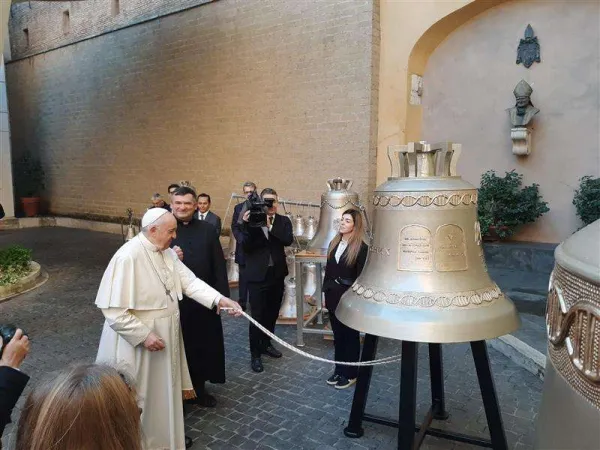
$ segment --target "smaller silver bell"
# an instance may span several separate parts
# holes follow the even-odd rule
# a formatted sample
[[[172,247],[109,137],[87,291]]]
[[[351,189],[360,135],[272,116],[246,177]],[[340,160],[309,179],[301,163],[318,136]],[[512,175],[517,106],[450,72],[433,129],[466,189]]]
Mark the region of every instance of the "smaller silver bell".
[[[300,214],[296,215],[293,225],[294,224],[293,230],[294,236],[298,237],[302,237],[304,235],[305,231],[305,222],[303,218]]]
[[[229,282],[235,282],[239,281],[239,267],[235,260],[236,239],[231,232],[230,237],[229,245],[226,256],[227,262],[227,276]]]
[[[284,297],[279,313],[279,317],[289,319],[296,318],[296,286],[295,279],[289,276],[285,278],[284,285]]]
[[[305,232],[305,239],[310,240],[315,236],[317,228],[317,221],[313,216],[309,216],[307,222],[307,224]]]
[[[303,293],[305,300],[311,304],[315,304],[313,297],[316,291],[317,273],[316,263],[306,263],[303,267],[304,271],[303,282]]]

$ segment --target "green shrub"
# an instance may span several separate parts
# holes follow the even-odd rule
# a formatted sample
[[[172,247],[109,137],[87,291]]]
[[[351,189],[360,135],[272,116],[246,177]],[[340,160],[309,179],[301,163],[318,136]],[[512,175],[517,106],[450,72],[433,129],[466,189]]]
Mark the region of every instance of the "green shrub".
[[[580,179],[579,189],[575,191],[573,202],[576,208],[577,215],[585,225],[587,225],[599,219],[600,219],[600,178],[593,178],[590,176],[585,176]]]
[[[539,191],[539,185],[535,184],[528,186],[522,187],[522,175],[517,173],[513,170],[509,172],[503,177],[499,177],[492,169],[482,175],[480,187],[478,191],[478,212],[481,230],[484,235],[489,235],[491,226],[495,227],[495,232],[502,239],[513,235],[521,225],[533,222],[549,210],[547,203],[543,201]]]
[[[30,272],[31,250],[30,250],[18,245],[14,245],[0,250],[0,286],[14,283]]]

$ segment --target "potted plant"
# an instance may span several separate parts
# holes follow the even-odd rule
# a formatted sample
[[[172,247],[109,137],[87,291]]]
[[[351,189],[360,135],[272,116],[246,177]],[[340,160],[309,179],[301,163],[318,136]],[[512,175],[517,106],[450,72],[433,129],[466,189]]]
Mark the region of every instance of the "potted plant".
[[[584,224],[584,226],[592,223],[600,218],[600,178],[593,178],[590,176],[585,176],[580,179],[579,189],[575,191],[573,202],[576,208],[577,215]]]
[[[15,163],[15,184],[17,192],[20,194],[24,212],[27,217],[33,217],[40,213],[40,195],[45,187],[45,174],[40,161],[32,156],[30,153],[26,153]]]
[[[514,234],[521,225],[533,222],[549,210],[547,203],[543,201],[539,191],[539,185],[535,184],[528,186],[522,187],[522,175],[517,173],[513,170],[509,172],[503,177],[498,176],[492,169],[482,175],[478,196],[478,212],[481,229],[486,240],[495,240],[508,238]]]

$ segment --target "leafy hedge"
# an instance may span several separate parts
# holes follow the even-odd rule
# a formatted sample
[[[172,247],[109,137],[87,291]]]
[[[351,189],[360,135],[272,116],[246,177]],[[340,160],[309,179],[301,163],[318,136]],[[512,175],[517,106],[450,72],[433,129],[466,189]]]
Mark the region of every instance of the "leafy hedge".
[[[585,226],[599,219],[600,219],[600,178],[594,178],[590,176],[585,176],[580,179],[579,190],[578,188],[575,192],[573,203],[576,207],[577,215],[582,221]]]
[[[0,286],[12,284],[19,280],[30,272],[31,250],[18,245],[14,245],[0,250]]]
[[[509,237],[515,233],[522,224],[534,222],[541,216],[549,211],[548,205],[543,199],[539,191],[539,185],[522,186],[523,176],[514,170],[505,173],[504,177],[496,175],[495,171],[490,170],[481,175],[481,182],[478,191],[478,213],[482,234],[488,235],[491,227],[495,227],[497,235],[502,239]]]

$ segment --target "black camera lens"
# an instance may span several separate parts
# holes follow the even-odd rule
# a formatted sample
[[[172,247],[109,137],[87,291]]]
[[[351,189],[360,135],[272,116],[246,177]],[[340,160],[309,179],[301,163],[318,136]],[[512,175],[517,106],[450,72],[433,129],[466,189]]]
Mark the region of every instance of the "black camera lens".
[[[17,328],[11,324],[7,324],[5,325],[0,325],[0,337],[2,338],[2,342],[0,346],[0,358],[1,358],[4,348],[12,339],[14,337]]]

